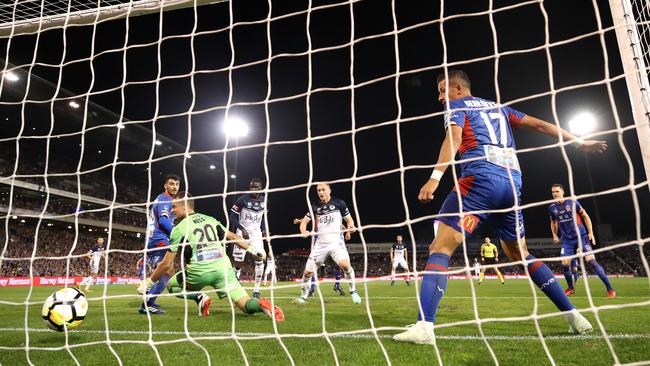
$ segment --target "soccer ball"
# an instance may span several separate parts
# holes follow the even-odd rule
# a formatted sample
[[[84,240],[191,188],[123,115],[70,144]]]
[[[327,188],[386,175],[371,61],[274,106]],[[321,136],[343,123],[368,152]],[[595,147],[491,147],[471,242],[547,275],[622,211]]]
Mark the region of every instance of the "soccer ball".
[[[79,326],[85,318],[88,310],[88,303],[84,294],[79,289],[69,287],[58,290],[48,297],[43,306],[42,311],[42,318],[46,325],[50,328],[57,331],[62,332],[66,329],[71,330]]]

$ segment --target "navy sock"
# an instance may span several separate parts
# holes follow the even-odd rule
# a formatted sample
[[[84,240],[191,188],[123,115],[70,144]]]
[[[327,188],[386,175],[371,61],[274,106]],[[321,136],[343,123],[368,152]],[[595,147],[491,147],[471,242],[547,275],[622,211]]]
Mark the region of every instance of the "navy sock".
[[[170,278],[169,274],[164,273],[161,277],[157,283],[153,286],[149,293],[151,295],[158,295],[162,293],[165,289]],[[151,296],[147,301],[148,306],[154,305],[157,298],[157,296]]]
[[[567,266],[563,266],[563,269],[566,282],[569,289],[573,289],[574,288],[573,281],[573,274],[571,271],[571,270],[570,266],[566,265]]]
[[[591,266],[593,270],[605,285],[608,291],[612,291],[613,289],[607,275],[601,265],[600,265],[595,259],[588,262]]]
[[[574,309],[574,307],[562,289],[561,285],[559,283],[555,278],[551,270],[541,261],[534,261],[528,265],[528,269],[530,276],[533,281],[546,295],[556,306],[560,311],[566,311]],[[534,256],[530,255],[525,258],[530,261],[537,259]]]
[[[434,322],[439,303],[445,291],[447,283],[447,273],[450,256],[442,253],[431,253],[424,271],[444,272],[439,274],[428,273],[424,274],[421,289],[420,303],[422,308],[422,314],[418,314],[418,320],[422,320],[423,315],[425,321]]]

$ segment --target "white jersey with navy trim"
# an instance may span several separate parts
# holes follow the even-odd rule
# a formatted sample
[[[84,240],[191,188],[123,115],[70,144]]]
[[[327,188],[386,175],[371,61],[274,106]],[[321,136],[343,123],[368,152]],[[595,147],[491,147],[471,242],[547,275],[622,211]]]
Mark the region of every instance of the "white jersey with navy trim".
[[[263,237],[262,232],[262,228],[265,211],[264,195],[260,194],[256,199],[250,193],[239,197],[231,209],[231,211],[239,215],[239,223],[245,228],[249,235],[251,240],[256,239],[260,239]]]
[[[343,220],[351,215],[344,201],[335,197],[331,197],[330,201],[326,203],[318,202],[312,204],[312,210],[316,218],[315,228],[317,229],[318,235],[315,242],[316,245],[321,244],[330,244],[344,241],[343,233],[341,228]],[[311,216],[309,212],[305,216],[307,220],[311,220]]]
[[[395,243],[397,244],[393,244],[392,248],[393,252],[393,256],[394,260],[405,258],[406,246],[402,243],[403,244],[399,244]]]

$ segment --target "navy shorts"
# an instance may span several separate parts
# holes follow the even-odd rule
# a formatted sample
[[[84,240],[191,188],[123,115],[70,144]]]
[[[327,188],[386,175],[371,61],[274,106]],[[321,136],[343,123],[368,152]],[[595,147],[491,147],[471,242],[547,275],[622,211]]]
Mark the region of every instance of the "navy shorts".
[[[562,240],[561,256],[572,256],[578,253],[578,247],[579,243],[577,238],[567,240]],[[582,251],[583,253],[592,251],[592,247],[587,235],[582,235]]]
[[[461,177],[458,182],[462,204],[462,212],[477,211],[490,211],[507,209],[505,212],[487,212],[468,214],[461,219],[459,215],[443,216],[437,219],[461,233],[464,227],[465,234],[470,237],[481,224],[489,221],[495,228],[500,239],[505,240],[516,240],[519,232],[520,239],[525,236],[522,211],[514,208],[515,203],[520,204],[521,200],[521,184],[498,175],[486,174],[477,174],[477,175]],[[458,194],[455,187],[445,200],[438,214],[460,213]]]

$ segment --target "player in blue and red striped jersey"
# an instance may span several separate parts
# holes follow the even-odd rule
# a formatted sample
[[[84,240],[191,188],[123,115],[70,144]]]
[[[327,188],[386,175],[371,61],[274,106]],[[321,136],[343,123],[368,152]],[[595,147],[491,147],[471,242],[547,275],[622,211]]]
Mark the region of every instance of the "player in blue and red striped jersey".
[[[454,163],[456,153],[460,153],[460,177],[452,192],[448,195],[440,211],[438,232],[429,248],[429,256],[423,277],[420,301],[422,311],[419,315],[417,323],[406,331],[395,335],[394,339],[400,341],[431,344],[434,340],[433,327],[439,303],[446,288],[448,268],[450,257],[466,235],[470,236],[481,224],[489,219],[497,231],[503,250],[512,261],[526,260],[528,271],[533,281],[565,315],[572,329],[580,333],[585,333],[592,330],[591,324],[576,310],[547,266],[527,252],[522,212],[514,207],[520,204],[521,174],[515,150],[512,128],[523,127],[556,138],[561,134],[564,141],[573,141],[583,152],[602,152],[608,147],[604,141],[582,141],[566,131],[551,124],[494,102],[472,96],[469,77],[464,71],[456,70],[439,76],[437,82],[440,102],[447,107],[445,114],[446,137],[440,149],[437,164],[430,179],[422,186],[418,197],[421,202],[431,201],[445,170]],[[460,211],[476,213],[460,215]],[[505,212],[492,212],[505,209]]]
[[[587,213],[577,200],[567,199],[564,196],[564,187],[560,184],[552,184],[551,190],[553,198],[556,201],[550,205],[548,210],[551,223],[551,229],[554,243],[561,243],[562,247],[560,255],[567,258],[562,259],[564,274],[568,286],[565,292],[568,296],[574,294],[574,277],[571,269],[572,261],[571,257],[580,252],[584,253],[592,251],[592,246],[596,243],[591,220]],[[594,254],[586,255],[585,259],[592,269],[606,286],[608,297],[613,298],[616,294],[603,267],[596,261]],[[582,251],[578,250],[580,244],[582,247]]]
[[[147,267],[155,269],[165,256],[168,250],[170,244],[169,237],[174,224],[174,216],[171,210],[172,202],[172,198],[179,190],[181,181],[179,176],[171,174],[166,176],[164,184],[164,191],[157,196],[150,210],[147,231],[147,248],[145,252],[145,258],[146,264],[142,266],[143,270],[141,274],[141,279],[145,279],[149,276],[144,272]],[[158,315],[166,313],[156,303],[157,295],[161,294],[165,289],[169,278],[174,274],[173,267],[167,274],[163,275],[159,281],[149,290],[146,302],[141,305],[139,313],[144,314],[148,313]],[[137,291],[142,294],[146,291],[146,286],[142,281]]]

